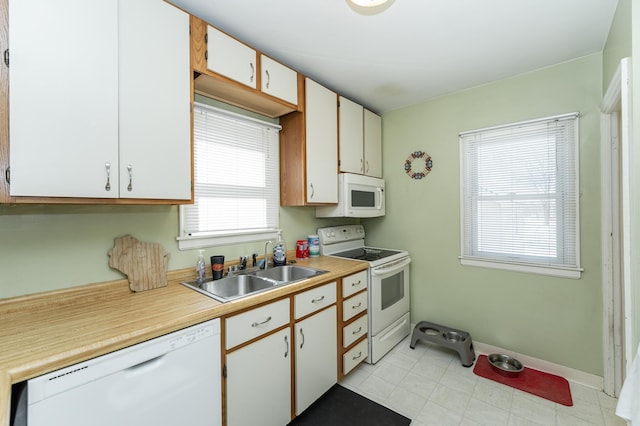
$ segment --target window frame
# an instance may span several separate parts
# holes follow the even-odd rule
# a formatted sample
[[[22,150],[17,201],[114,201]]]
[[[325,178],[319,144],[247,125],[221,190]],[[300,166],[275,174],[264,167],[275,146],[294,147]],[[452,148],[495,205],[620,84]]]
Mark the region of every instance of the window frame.
[[[179,234],[176,238],[179,250],[184,250],[255,242],[268,240],[276,238],[280,230],[279,217],[280,198],[279,193],[279,141],[275,143],[275,151],[272,156],[275,160],[275,167],[277,182],[274,198],[278,211],[275,218],[276,222],[274,226],[262,228],[249,228],[233,230],[208,231],[187,233],[185,229],[185,209],[191,208],[196,204],[198,195],[196,189],[196,171],[195,166],[197,151],[194,128],[194,169],[193,173],[194,185],[194,204],[184,205],[179,205]],[[200,102],[194,102],[194,115],[199,107],[209,112],[244,123],[262,126],[280,131],[282,127],[278,124],[223,109]]]
[[[459,133],[460,163],[460,265],[481,267],[553,276],[565,278],[579,279],[583,270],[580,266],[580,226],[579,183],[579,113],[566,114],[525,121]],[[557,213],[556,238],[557,252],[569,249],[575,251],[575,266],[556,262],[547,262],[547,258],[540,256],[537,262],[533,260],[535,256],[512,255],[487,252],[482,253],[478,248],[478,214],[471,211],[475,208],[465,186],[467,182],[466,173],[472,173],[472,168],[476,168],[477,164],[466,164],[467,147],[464,140],[474,136],[479,136],[491,132],[516,128],[528,128],[545,123],[550,123],[563,120],[574,120],[574,140],[567,145],[568,149],[573,149],[573,162],[575,169],[569,171],[568,175],[574,176],[574,185],[565,185],[574,191],[575,214],[573,218],[568,218],[564,211]],[[503,197],[508,201],[530,198],[541,199],[540,195],[516,195],[512,197]],[[547,193],[541,198],[558,199],[558,194]],[[557,209],[564,209],[564,204],[556,202]],[[468,215],[472,225],[464,226]],[[476,199],[480,199],[479,191],[475,191]],[[565,224],[568,219],[573,219],[573,223]],[[556,178],[564,174],[555,174]],[[566,238],[568,232],[571,238]],[[485,200],[492,199],[485,196]],[[476,221],[471,220],[474,216]]]

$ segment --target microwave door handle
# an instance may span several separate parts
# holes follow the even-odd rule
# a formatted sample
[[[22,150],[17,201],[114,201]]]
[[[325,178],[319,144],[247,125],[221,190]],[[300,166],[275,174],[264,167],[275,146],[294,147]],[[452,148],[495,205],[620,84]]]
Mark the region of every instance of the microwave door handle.
[[[404,260],[392,263],[390,265],[372,269],[371,272],[375,275],[384,275],[398,271],[402,269],[411,263],[411,258],[409,258]]]
[[[383,189],[378,187],[377,189],[376,187],[376,191],[378,194],[378,200],[376,208],[377,210],[381,210],[383,206]]]

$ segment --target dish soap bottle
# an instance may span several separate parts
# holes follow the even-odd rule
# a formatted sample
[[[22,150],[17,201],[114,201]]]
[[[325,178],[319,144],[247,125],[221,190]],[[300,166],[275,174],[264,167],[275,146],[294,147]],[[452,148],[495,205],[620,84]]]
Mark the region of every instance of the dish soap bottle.
[[[282,237],[282,231],[278,231],[277,236],[277,240],[274,245],[273,250],[273,260],[274,266],[281,266],[286,265],[286,250],[285,243]]]
[[[199,255],[196,266],[196,282],[199,284],[204,282],[205,281],[206,271],[204,254],[204,250],[199,250]]]

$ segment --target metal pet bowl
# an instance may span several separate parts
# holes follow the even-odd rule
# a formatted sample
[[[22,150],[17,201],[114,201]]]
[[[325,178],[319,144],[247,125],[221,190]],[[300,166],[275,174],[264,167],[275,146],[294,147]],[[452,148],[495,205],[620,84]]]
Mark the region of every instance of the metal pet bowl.
[[[454,342],[458,342],[463,341],[466,337],[466,336],[462,334],[455,331],[448,331],[443,334],[444,338],[449,341]]]
[[[523,371],[524,367],[522,363],[516,359],[508,355],[502,354],[491,354],[486,357],[488,361],[495,371],[504,376],[509,377],[514,377],[518,376],[521,371]]]

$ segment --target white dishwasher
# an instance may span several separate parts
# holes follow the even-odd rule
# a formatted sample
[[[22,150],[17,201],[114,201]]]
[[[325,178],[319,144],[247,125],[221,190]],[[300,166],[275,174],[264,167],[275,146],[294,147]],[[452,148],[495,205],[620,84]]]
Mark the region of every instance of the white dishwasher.
[[[27,381],[26,421],[28,426],[147,426],[173,426],[178,425],[201,426],[218,426],[222,424],[221,416],[220,319],[215,319],[56,371]]]

